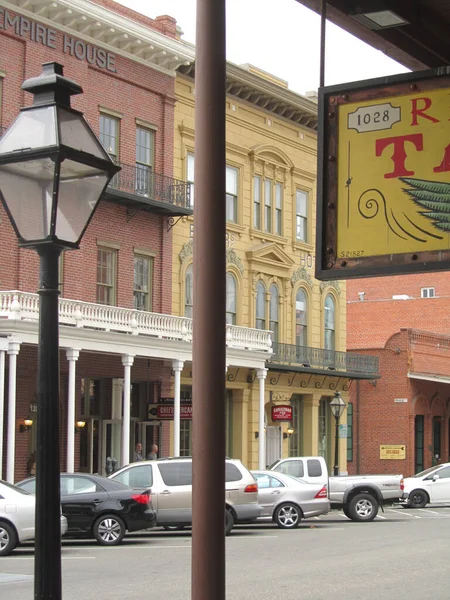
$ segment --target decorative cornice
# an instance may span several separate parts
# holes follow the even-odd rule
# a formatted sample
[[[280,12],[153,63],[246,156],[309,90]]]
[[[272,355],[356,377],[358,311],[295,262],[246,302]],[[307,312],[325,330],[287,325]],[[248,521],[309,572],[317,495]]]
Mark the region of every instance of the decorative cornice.
[[[195,49],[188,44],[167,36],[151,28],[88,0],[41,0],[37,2],[18,0],[1,1],[2,7],[58,30],[65,32],[77,38],[94,44],[116,54],[137,62],[174,77],[177,69],[182,65],[187,65],[194,61]]]
[[[182,264],[191,257],[193,256],[193,241],[191,238],[189,241],[184,244],[180,252],[179,253],[179,259],[181,264]]]
[[[325,290],[331,287],[332,288],[336,291],[337,295],[340,296],[341,294],[341,289],[340,285],[338,281],[325,281],[320,283],[320,290],[322,294],[323,294]]]
[[[318,108],[317,103],[288,89],[283,88],[276,84],[262,78],[237,65],[227,62],[226,67],[226,90],[228,95],[233,96],[255,105],[267,111],[313,131],[317,130],[318,114]],[[180,66],[179,72],[190,77],[195,78],[195,64]]]
[[[239,270],[242,275],[244,272],[244,268],[241,260],[233,248],[228,248],[226,252],[226,256],[227,264],[232,264],[236,266]]]
[[[313,286],[313,282],[311,277],[307,272],[305,267],[299,267],[294,273],[291,278],[291,282],[292,286],[294,286],[296,282],[301,280],[305,281],[310,288],[314,287]]]

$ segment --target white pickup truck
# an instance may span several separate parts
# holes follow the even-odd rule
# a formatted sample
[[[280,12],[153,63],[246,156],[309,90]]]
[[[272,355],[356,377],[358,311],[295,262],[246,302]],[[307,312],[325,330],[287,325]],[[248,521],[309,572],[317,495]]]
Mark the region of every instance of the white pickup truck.
[[[380,506],[400,501],[403,495],[403,475],[366,475],[329,477],[326,463],[323,457],[292,457],[278,460],[268,468],[283,473],[299,478],[307,482],[320,483],[328,486],[328,493],[332,508],[342,509],[345,515],[350,519],[356,521],[372,521],[377,515]]]

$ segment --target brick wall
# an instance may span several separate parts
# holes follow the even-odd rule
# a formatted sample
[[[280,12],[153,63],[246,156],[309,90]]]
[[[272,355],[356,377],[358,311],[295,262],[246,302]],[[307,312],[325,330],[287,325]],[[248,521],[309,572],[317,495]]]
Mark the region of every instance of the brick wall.
[[[73,98],[73,107],[82,111],[96,133],[99,133],[99,107],[104,107],[123,115],[120,121],[120,142],[119,157],[122,162],[133,165],[135,161],[136,119],[140,119],[155,126],[155,172],[173,176],[174,78],[117,55],[115,61],[116,74],[99,68],[63,52],[63,34],[58,31],[54,50],[8,31],[0,31],[0,71],[4,72],[1,112],[1,123],[7,127],[16,116],[20,107],[32,103],[32,96],[20,90],[22,80],[40,73],[42,63],[49,61],[62,62],[66,76],[73,79],[83,87],[84,94]],[[88,301],[96,300],[96,250],[97,240],[119,243],[117,305],[131,307],[133,303],[133,247],[155,252],[153,290],[153,311],[171,313],[171,295],[172,233],[168,232],[165,217],[140,212],[127,222],[126,209],[103,200],[86,233],[79,251],[66,253],[64,261],[64,296]],[[0,288],[35,292],[38,284],[38,259],[34,252],[18,250],[16,238],[4,211],[0,208],[0,229],[2,256],[0,267]],[[154,21],[108,0],[98,0],[97,3],[161,32],[171,25],[175,32],[175,21],[169,17]]]
[[[73,98],[72,106],[82,112],[98,136],[100,107],[121,114],[119,159],[126,164],[135,164],[136,118],[151,124],[155,131],[154,170],[158,173],[173,177],[174,79],[147,66],[115,55],[115,73],[80,60],[64,51],[63,34],[57,31],[55,49],[17,35],[9,29],[0,31],[0,71],[3,75],[0,114],[0,125],[9,126],[23,106],[31,105],[32,96],[19,89],[25,79],[40,74],[43,62],[56,61],[64,65],[64,74],[82,86],[84,94]],[[117,278],[117,305],[125,307],[133,307],[133,257],[135,249],[154,252],[153,291],[153,312],[171,313],[172,232],[167,232],[167,218],[147,212],[140,212],[128,219],[125,208],[103,199],[82,241],[80,250],[65,252],[62,279],[64,297],[96,302],[97,262],[97,246],[100,241],[118,245]],[[35,292],[38,286],[38,258],[35,252],[18,248],[16,237],[4,210],[0,207],[0,288]],[[36,391],[37,347],[23,345],[18,357],[16,426],[16,482],[26,476],[26,466],[30,445],[30,432],[19,433],[19,422],[27,417]],[[124,377],[120,356],[82,353],[76,365],[77,373],[76,387],[77,416],[80,416],[80,392],[81,378],[86,377],[111,379]],[[158,381],[162,396],[173,394],[170,369],[160,361],[143,359],[136,358],[131,371],[132,382]],[[172,38],[176,38],[176,21],[167,16],[150,19],[109,0],[96,0],[96,3]],[[61,350],[61,380],[60,395],[61,417],[61,468],[65,469],[66,443],[68,365],[65,352]],[[169,453],[169,423],[164,423],[161,456]],[[6,468],[7,422],[7,398],[5,398],[4,473]],[[76,438],[75,469],[79,464],[79,444]],[[5,381],[8,382],[8,361]]]

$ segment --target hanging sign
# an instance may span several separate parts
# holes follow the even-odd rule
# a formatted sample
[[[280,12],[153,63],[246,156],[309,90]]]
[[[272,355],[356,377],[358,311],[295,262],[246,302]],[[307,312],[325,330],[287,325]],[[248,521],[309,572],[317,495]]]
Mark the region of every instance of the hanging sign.
[[[288,405],[278,405],[272,407],[272,421],[292,421],[292,406]]]
[[[318,279],[338,279],[450,269],[450,141],[449,130],[450,108],[450,67],[440,69],[322,88],[319,97],[319,140],[318,225],[316,273]]]

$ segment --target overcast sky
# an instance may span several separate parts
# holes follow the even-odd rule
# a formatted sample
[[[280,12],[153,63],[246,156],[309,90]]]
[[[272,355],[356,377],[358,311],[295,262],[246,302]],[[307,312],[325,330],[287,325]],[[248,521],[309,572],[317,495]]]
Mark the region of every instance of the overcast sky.
[[[227,59],[237,64],[250,63],[289,82],[289,88],[299,93],[318,89],[319,79],[320,17],[294,0],[227,0]],[[327,43],[325,84],[329,85],[399,73],[408,71],[404,67],[330,23],[327,23]],[[167,14],[174,17],[184,33],[183,39],[195,44],[195,24],[196,0],[117,0],[122,4],[153,18],[159,15]]]

